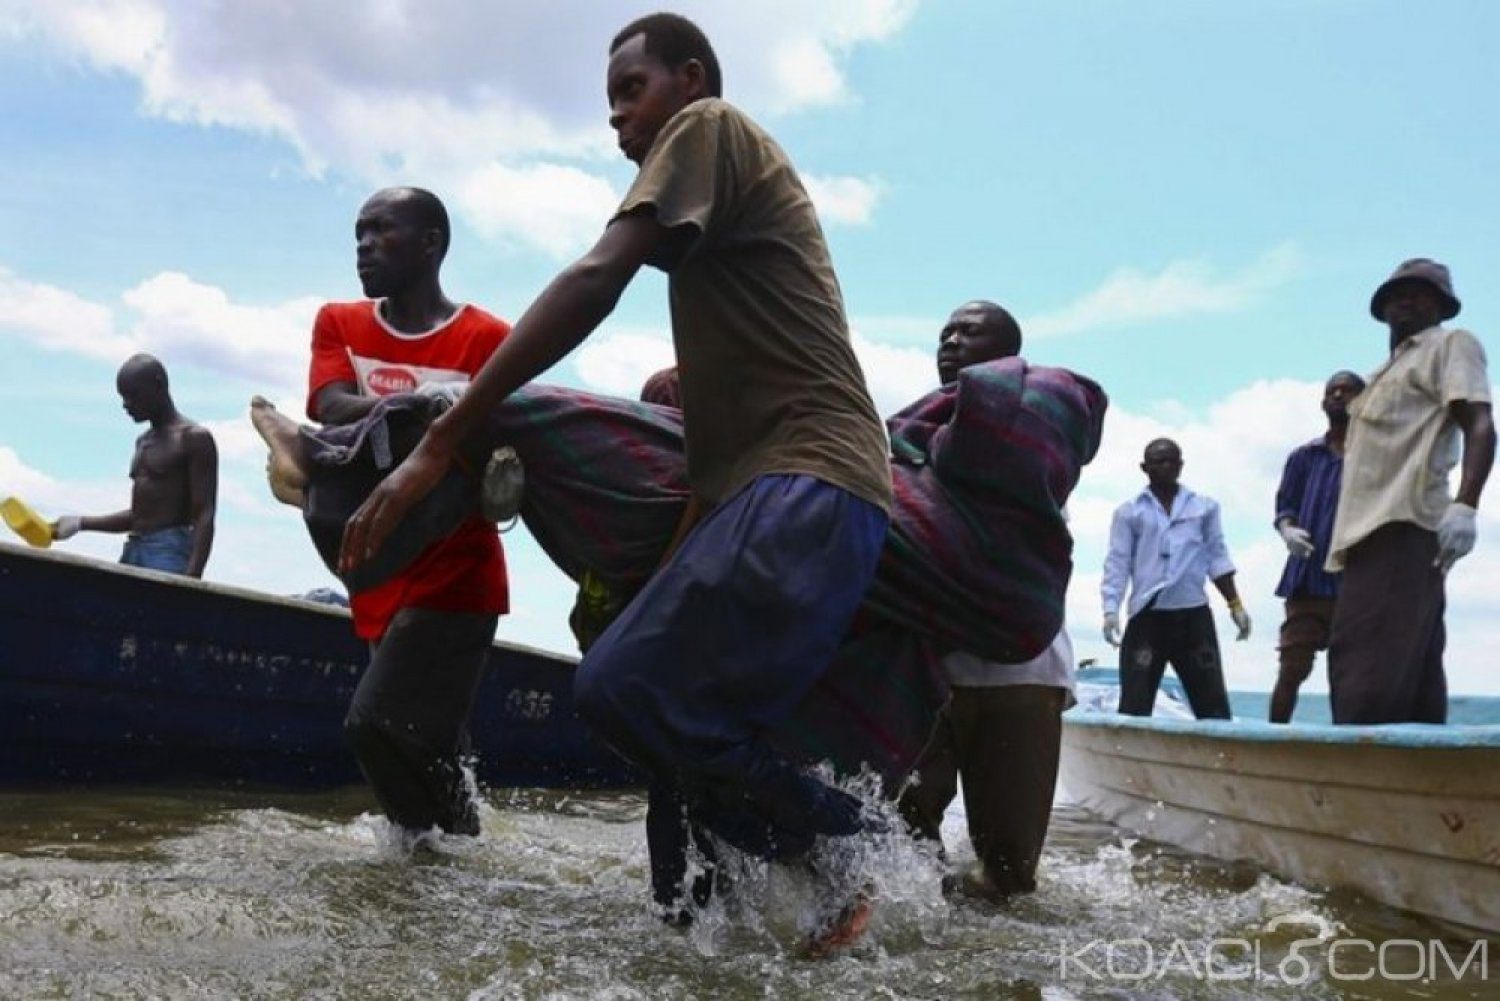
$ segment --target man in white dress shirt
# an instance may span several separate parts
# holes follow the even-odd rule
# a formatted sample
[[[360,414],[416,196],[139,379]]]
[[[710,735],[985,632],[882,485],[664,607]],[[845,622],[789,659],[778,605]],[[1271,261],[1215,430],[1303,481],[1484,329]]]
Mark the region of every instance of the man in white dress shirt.
[[[1232,563],[1224,540],[1218,503],[1179,484],[1183,461],[1179,445],[1164,437],[1147,444],[1141,466],[1149,485],[1114,512],[1101,589],[1104,615],[1103,634],[1107,642],[1120,648],[1120,714],[1150,716],[1166,664],[1171,664],[1181,682],[1196,717],[1227,719],[1231,716],[1214,625],[1204,585],[1209,578],[1227,602],[1241,641],[1249,637],[1252,623],[1237,594]],[[1129,584],[1129,622],[1120,638],[1120,608]]]

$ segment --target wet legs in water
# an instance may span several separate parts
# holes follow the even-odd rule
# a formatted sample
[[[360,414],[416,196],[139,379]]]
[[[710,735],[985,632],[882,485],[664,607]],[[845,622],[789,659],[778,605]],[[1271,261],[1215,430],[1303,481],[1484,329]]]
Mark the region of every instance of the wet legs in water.
[[[956,796],[960,775],[963,781],[969,836],[985,877],[980,884],[945,878],[945,889],[951,886],[996,899],[1034,891],[1036,870],[1048,828],[1060,755],[1061,717],[1067,690],[1034,684],[996,687],[953,687],[951,702],[939,717],[932,739],[915,768],[919,781],[902,793],[901,813],[915,835],[940,844],[943,813]]]
[[[692,922],[692,912],[689,903],[700,908],[707,905],[722,876],[713,844],[706,830],[691,817],[687,801],[678,788],[660,780],[650,787],[646,822],[653,897],[660,908],[663,919],[672,925],[683,926]],[[695,847],[705,866],[688,880],[689,854]]]
[[[386,816],[396,825],[417,833],[437,827],[447,833],[479,834],[478,807],[460,765],[460,746],[498,620],[494,615],[403,609],[394,617],[384,637],[373,648],[370,664],[354,694],[343,729]]]
[[[887,524],[883,511],[810,476],[763,476],[710,513],[590,649],[575,675],[575,698],[580,714],[617,750],[652,772],[655,782],[681,789],[697,820],[730,845],[761,858],[785,860],[807,853],[817,835],[849,836],[865,830],[858,800],[799,771],[770,748],[763,733],[788,717],[828,665],[875,568]]]

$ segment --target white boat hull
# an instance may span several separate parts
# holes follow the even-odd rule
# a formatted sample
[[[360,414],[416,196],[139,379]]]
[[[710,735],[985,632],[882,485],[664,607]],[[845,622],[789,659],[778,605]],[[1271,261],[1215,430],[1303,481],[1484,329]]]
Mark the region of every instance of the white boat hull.
[[[1222,859],[1250,860],[1283,877],[1307,884],[1353,888],[1380,902],[1487,931],[1500,931],[1500,727],[1337,727],[1149,719],[1075,712],[1066,717],[1060,779],[1069,798],[1113,823],[1142,836]]]

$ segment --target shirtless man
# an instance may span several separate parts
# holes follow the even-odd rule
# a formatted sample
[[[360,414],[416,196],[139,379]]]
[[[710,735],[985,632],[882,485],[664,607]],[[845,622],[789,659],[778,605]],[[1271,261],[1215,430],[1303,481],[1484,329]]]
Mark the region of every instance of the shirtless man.
[[[130,508],[107,515],[63,515],[53,525],[54,539],[65,540],[82,531],[129,533],[120,560],[123,564],[201,578],[212,548],[216,507],[218,461],[215,442],[207,429],[178,413],[170,394],[166,370],[159,360],[147,354],[134,354],[119,369],[116,382],[126,413],[137,423],[149,422],[150,426],[138,439],[130,470],[133,486]]]

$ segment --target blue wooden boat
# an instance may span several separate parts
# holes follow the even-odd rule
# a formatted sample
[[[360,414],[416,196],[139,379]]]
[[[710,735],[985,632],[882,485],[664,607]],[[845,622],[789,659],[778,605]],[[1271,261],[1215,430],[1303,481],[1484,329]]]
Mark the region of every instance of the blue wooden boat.
[[[367,660],[366,646],[354,636],[346,609],[0,542],[0,787],[51,787],[98,784],[223,786],[304,789],[359,783],[361,775],[341,736],[342,715]],[[477,776],[483,784],[503,786],[611,786],[638,783],[627,766],[593,738],[574,712],[571,691],[575,660],[520,646],[496,643],[471,722]]]
[[[1454,717],[1468,721],[1449,725],[1334,726],[1316,723],[1268,724],[1260,717],[1197,721],[1188,713],[1135,718],[1110,712],[1118,697],[1089,690],[1102,676],[1080,671],[1080,706],[1065,715],[1060,783],[1069,798],[1116,825],[1147,838],[1218,858],[1248,860],[1288,879],[1314,885],[1352,888],[1379,902],[1489,932],[1500,932],[1500,698],[1463,698]]]

